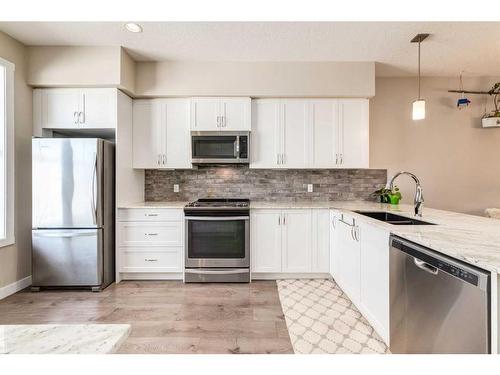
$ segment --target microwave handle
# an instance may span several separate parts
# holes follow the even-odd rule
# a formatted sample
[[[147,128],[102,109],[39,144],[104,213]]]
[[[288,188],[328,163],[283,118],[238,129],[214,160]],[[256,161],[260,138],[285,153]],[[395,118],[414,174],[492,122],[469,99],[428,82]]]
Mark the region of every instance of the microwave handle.
[[[240,136],[238,135],[237,134],[236,139],[234,145],[234,157],[239,159],[240,157]]]

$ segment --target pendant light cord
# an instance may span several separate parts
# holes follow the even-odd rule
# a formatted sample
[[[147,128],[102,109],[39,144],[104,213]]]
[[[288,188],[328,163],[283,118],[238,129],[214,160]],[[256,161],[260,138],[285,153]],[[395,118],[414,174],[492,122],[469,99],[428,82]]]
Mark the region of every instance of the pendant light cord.
[[[421,93],[420,95],[421,89],[421,76],[420,59],[420,48],[421,42],[419,38],[418,47],[418,100],[421,100]]]

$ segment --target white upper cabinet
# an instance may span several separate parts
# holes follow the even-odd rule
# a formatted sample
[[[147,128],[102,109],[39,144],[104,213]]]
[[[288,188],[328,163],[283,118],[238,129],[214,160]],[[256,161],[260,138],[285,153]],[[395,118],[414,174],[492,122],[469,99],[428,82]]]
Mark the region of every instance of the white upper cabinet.
[[[251,149],[250,155],[251,159],[250,168],[275,168],[279,167],[279,156],[281,149],[281,104],[279,99],[260,99],[252,101],[252,128],[250,144]]]
[[[368,99],[260,99],[253,101],[252,128],[252,151],[250,168],[289,168],[293,169],[310,168],[369,168],[369,136]]]
[[[283,168],[303,168],[307,167],[307,150],[307,142],[309,129],[307,116],[308,106],[309,102],[299,99],[287,99],[282,101],[282,141],[280,166]]]
[[[338,128],[339,140],[337,148],[339,155],[340,167],[347,168],[369,168],[369,103],[368,99],[338,99]]]
[[[173,169],[192,169],[191,158],[190,133],[189,126],[190,103],[189,99],[175,99],[159,99],[135,100],[133,106],[133,167],[141,169],[158,169],[162,168]]]
[[[99,129],[112,128],[116,128],[117,116],[117,89],[86,88],[88,89],[81,89],[81,105],[80,124],[82,128],[94,128]]]
[[[251,100],[247,97],[196,97],[191,99],[191,130],[196,131],[250,131],[251,127]]]
[[[97,88],[87,89],[65,88],[51,88],[47,89],[35,89],[33,94],[34,106],[34,124],[35,134],[40,133],[42,129],[112,129],[116,128],[117,118],[117,89],[111,88]]]
[[[310,101],[309,110],[310,132],[309,155],[309,166],[317,168],[328,168],[337,167],[339,162],[338,155],[338,135],[336,123],[336,119],[337,101],[329,99],[317,99]]]
[[[220,99],[220,111],[222,130],[235,131],[251,131],[251,99],[246,97],[242,98],[236,97],[224,97]]]
[[[153,100],[133,100],[133,135],[132,139],[133,145],[133,168],[160,168],[162,163],[161,156],[163,151],[162,134],[161,107],[157,101]]]

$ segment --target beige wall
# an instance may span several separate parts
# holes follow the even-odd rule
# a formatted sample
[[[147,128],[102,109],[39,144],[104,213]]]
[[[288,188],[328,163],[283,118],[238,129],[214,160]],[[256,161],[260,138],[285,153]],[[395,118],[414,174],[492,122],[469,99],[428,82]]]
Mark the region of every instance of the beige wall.
[[[374,168],[387,168],[389,177],[399,170],[407,170],[415,173],[422,181],[426,206],[436,208],[482,215],[486,207],[500,207],[500,128],[488,129],[481,128],[481,118],[486,108],[492,110],[492,99],[486,96],[470,95],[471,104],[469,108],[462,110],[456,108],[457,94],[448,94],[447,89],[457,89],[459,79],[455,78],[426,78],[422,80],[422,97],[426,99],[427,115],[425,120],[415,122],[411,120],[411,103],[415,100],[417,85],[416,78],[376,78],[376,95],[370,102],[370,166]],[[468,79],[464,80],[465,88],[471,90],[488,90],[500,77]],[[408,177],[400,177],[396,183],[402,187],[405,203],[412,203],[414,192],[414,183]]]
[[[216,95],[227,96],[284,97],[372,97],[375,93],[375,68],[373,62],[193,62],[178,61],[174,62],[137,62],[136,88],[135,95],[140,96],[177,96]]]
[[[26,47],[0,31],[0,57],[5,59],[15,64],[15,189],[16,193],[15,200],[15,211],[16,215],[15,232],[16,243],[8,247],[0,248],[0,288],[31,275],[31,144],[32,122],[32,90],[27,84],[27,56]]]

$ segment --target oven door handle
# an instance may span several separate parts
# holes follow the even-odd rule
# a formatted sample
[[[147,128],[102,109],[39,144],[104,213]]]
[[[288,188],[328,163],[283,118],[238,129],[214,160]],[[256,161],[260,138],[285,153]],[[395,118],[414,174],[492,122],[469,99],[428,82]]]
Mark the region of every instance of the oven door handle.
[[[238,269],[231,269],[217,270],[197,269],[192,269],[186,268],[184,273],[201,274],[215,274],[219,275],[230,274],[235,274],[248,273],[249,269],[248,268]]]
[[[242,220],[248,220],[251,218],[248,216],[236,216],[220,217],[216,217],[196,216],[187,216],[186,215],[185,220],[189,220],[208,221],[221,221]]]

